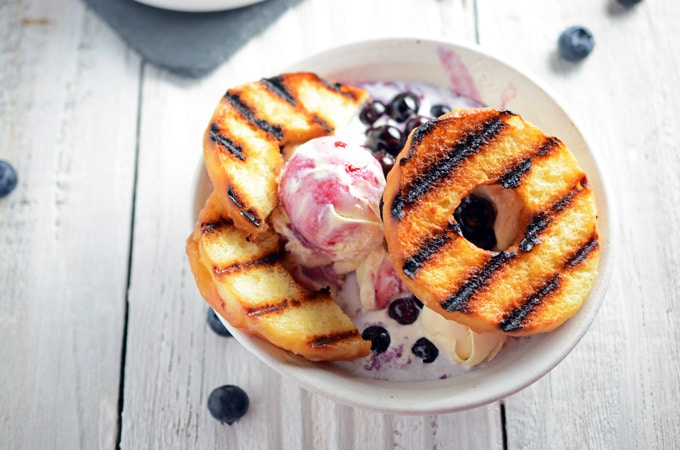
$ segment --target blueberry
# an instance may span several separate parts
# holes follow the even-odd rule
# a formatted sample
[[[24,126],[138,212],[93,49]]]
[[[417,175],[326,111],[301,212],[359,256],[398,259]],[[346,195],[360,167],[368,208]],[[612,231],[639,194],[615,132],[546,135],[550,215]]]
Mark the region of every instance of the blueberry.
[[[396,160],[394,156],[384,150],[380,150],[373,152],[373,155],[378,161],[381,165],[384,174],[386,177],[389,172],[394,166]]]
[[[381,102],[377,100],[374,100],[364,105],[360,112],[359,117],[360,121],[364,124],[369,126],[376,122],[386,111],[386,106]]]
[[[478,247],[487,250],[492,250],[496,247],[497,241],[494,230],[491,228],[468,232],[470,231],[463,231],[464,237]]]
[[[586,28],[582,26],[571,26],[562,32],[558,40],[558,51],[561,57],[568,61],[575,62],[582,60],[592,52],[595,44],[592,33]]]
[[[6,196],[14,190],[17,185],[18,181],[18,177],[16,172],[14,168],[6,161],[0,160],[0,199]]]
[[[462,227],[472,231],[491,228],[495,222],[496,212],[493,203],[489,200],[483,197],[472,194],[462,199],[460,204],[456,209],[454,213],[455,219]]]
[[[392,99],[388,105],[388,112],[391,118],[400,123],[404,122],[411,116],[417,114],[420,107],[420,100],[416,95],[410,92],[405,92],[398,94]]]
[[[447,105],[443,104],[435,104],[431,106],[430,110],[430,114],[434,117],[436,118],[444,114],[451,112],[451,108]]]
[[[374,151],[378,151],[383,150],[392,155],[395,156],[400,152],[404,144],[403,133],[397,128],[390,125],[383,125],[378,127],[370,128],[366,131],[367,137],[367,144],[370,149]]]
[[[249,398],[245,391],[238,387],[233,385],[224,385],[213,390],[208,397],[208,408],[211,415],[220,422],[231,425],[245,415],[249,407]]]
[[[389,333],[385,328],[380,326],[375,325],[367,327],[362,333],[362,339],[371,341],[371,350],[377,353],[382,353],[386,351],[389,346],[391,341]]]
[[[490,250],[496,247],[497,240],[493,228],[496,216],[496,211],[492,202],[486,198],[472,194],[464,198],[454,212],[454,218],[460,225],[463,236],[478,247],[483,249]]]
[[[423,337],[417,340],[412,347],[411,352],[417,357],[423,360],[423,363],[432,363],[437,359],[439,352],[436,346],[430,341],[427,338]]]
[[[224,325],[220,320],[215,312],[212,308],[208,308],[207,317],[207,321],[211,329],[217,334],[221,336],[228,337],[232,336],[228,329]]]
[[[415,296],[411,295],[412,296],[397,298],[391,302],[388,307],[388,316],[402,325],[406,325],[414,323],[417,319],[420,313],[420,311],[423,305]]]
[[[623,6],[627,7],[631,7],[641,2],[641,0],[616,0],[617,2]]]
[[[431,120],[430,118],[424,116],[418,115],[414,115],[409,118],[405,123],[404,128],[404,136],[408,136],[413,130],[417,128]]]

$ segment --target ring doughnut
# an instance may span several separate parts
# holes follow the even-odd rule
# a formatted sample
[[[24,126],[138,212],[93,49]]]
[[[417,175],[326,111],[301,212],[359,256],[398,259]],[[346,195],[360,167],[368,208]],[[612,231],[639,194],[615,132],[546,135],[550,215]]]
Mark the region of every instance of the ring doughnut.
[[[511,335],[529,335],[552,331],[575,314],[587,297],[596,276],[600,252],[595,199],[585,174],[568,148],[557,138],[548,136],[516,114],[487,107],[453,111],[421,126],[412,132],[387,179],[382,211],[388,250],[402,280],[423,303],[445,317],[459,322],[479,332],[500,330]],[[504,213],[516,223],[516,232],[502,248],[481,248],[465,237],[455,212],[465,198],[478,191],[482,187],[516,199],[509,204],[514,210]],[[497,201],[494,207],[500,213],[506,207]]]

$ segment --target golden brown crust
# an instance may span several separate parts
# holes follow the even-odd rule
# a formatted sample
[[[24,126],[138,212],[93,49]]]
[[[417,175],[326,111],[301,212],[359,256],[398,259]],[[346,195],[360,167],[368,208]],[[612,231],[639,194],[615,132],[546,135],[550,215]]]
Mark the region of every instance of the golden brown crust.
[[[566,146],[556,138],[544,135],[540,130],[512,112],[484,108],[454,111],[414,131],[388,177],[384,198],[383,214],[387,244],[396,267],[405,284],[427,305],[444,316],[469,326],[479,332],[501,330],[513,335],[529,335],[553,330],[574,314],[586,298],[597,272],[599,249],[594,196],[587,183],[587,178]],[[481,249],[464,238],[453,214],[463,198],[484,184],[499,184],[516,192],[523,204],[518,221],[521,232],[507,249],[499,252]]]

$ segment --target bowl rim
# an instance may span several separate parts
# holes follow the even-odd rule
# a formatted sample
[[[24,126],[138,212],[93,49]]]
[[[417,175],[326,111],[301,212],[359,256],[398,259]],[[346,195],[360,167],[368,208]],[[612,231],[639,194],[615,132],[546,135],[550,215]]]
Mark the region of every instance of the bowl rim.
[[[395,37],[359,40],[327,48],[286,67],[282,72],[312,69],[318,61],[364,48],[376,46],[442,46],[449,49],[466,52],[501,65],[543,93],[572,124],[586,151],[592,167],[588,172],[589,180],[596,179],[598,190],[596,196],[599,218],[598,224],[601,250],[598,275],[586,300],[577,314],[555,331],[541,336],[539,343],[546,339],[552,342],[565,333],[569,339],[559,341],[553,350],[541,358],[530,357],[521,371],[510,361],[502,358],[503,349],[496,359],[512,378],[512,382],[491,384],[482,379],[488,367],[476,368],[462,376],[471,378],[465,391],[457,391],[456,377],[446,380],[422,381],[385,381],[349,374],[328,363],[310,362],[289,353],[233,327],[218,314],[220,319],[235,337],[248,351],[285,378],[291,379],[304,389],[331,399],[341,404],[389,414],[422,415],[446,413],[474,408],[503,399],[530,386],[557,366],[575,348],[592,324],[606,296],[612,273],[612,243],[616,229],[611,219],[616,217],[609,181],[601,169],[599,158],[564,101],[530,72],[493,54],[479,45],[438,38],[408,37]],[[333,79],[333,74],[319,71],[319,75]],[[455,395],[446,395],[450,390],[441,388],[453,386]]]
[[[244,7],[253,4],[265,1],[265,0],[178,0],[133,0],[139,3],[158,8],[174,11],[192,13],[200,13],[224,11]]]

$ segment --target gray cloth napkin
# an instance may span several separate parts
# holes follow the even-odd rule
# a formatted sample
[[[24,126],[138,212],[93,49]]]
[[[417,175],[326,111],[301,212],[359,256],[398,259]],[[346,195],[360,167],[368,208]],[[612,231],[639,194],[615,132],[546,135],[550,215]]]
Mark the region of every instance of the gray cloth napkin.
[[[208,73],[226,60],[242,46],[272,23],[289,8],[303,0],[269,0],[233,10],[205,13],[189,13],[165,10],[138,3],[133,0],[84,0],[90,7],[116,30],[130,46],[134,48],[148,61],[181,76],[190,77],[199,77]]]

